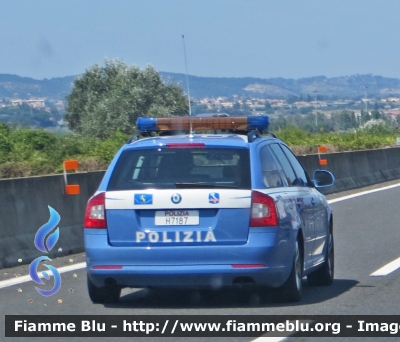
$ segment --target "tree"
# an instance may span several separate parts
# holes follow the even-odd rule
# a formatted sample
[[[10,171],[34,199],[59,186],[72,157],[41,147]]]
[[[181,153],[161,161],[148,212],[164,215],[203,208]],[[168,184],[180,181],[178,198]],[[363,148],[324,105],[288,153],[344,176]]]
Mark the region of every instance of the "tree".
[[[312,112],[314,108],[315,107],[309,106],[305,107],[301,107],[299,111],[302,114],[307,114]]]
[[[288,125],[288,123],[286,119],[283,115],[279,115],[277,116],[273,116],[275,117],[271,118],[271,123],[269,128],[271,131],[275,131],[283,129],[286,129]]]
[[[9,152],[11,151],[12,147],[10,140],[10,128],[5,124],[0,122],[0,162],[4,162]]]
[[[371,111],[372,120],[373,119],[383,119],[383,116],[379,110],[375,110]]]
[[[361,124],[363,124],[370,120],[371,119],[369,113],[367,111],[361,110]]]
[[[135,128],[136,121],[139,116],[153,116],[186,115],[188,111],[188,101],[180,86],[169,81],[165,83],[158,72],[152,66],[142,69],[135,66],[130,66],[119,60],[106,60],[104,68],[97,64],[91,67],[74,81],[71,92],[67,97],[66,113],[65,117],[71,130],[86,136],[92,136],[104,139],[108,137],[118,130],[131,135]]]
[[[343,131],[344,131],[356,128],[357,124],[356,118],[354,112],[346,111],[342,111],[339,115],[339,129]]]
[[[288,104],[292,104],[301,100],[301,98],[297,96],[293,95],[292,95],[288,97],[286,101]]]

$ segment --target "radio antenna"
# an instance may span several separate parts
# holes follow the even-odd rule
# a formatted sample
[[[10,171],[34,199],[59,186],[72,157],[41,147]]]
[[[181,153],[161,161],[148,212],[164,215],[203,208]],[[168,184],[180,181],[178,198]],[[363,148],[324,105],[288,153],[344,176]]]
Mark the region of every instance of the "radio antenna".
[[[191,110],[190,95],[189,84],[188,73],[187,60],[186,55],[185,42],[184,35],[182,35],[183,45],[185,61],[186,71],[187,88],[188,96],[188,100],[189,112],[189,116],[191,116]]]

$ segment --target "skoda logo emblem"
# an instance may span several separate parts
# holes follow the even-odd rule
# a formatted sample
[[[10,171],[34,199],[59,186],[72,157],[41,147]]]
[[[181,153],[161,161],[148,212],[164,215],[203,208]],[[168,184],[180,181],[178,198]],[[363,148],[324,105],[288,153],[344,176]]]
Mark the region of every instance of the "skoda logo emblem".
[[[174,193],[171,197],[171,201],[175,204],[176,204],[180,203],[182,199],[181,195],[176,193],[175,195]]]

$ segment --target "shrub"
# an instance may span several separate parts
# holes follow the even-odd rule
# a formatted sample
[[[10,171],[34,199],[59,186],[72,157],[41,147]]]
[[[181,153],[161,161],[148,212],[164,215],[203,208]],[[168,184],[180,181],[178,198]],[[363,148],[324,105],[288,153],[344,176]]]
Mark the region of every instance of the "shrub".
[[[84,137],[77,135],[56,135],[40,129],[11,129],[5,125],[0,123],[0,178],[22,177],[61,172],[63,171],[62,161],[68,159],[78,159],[81,171],[105,170],[108,165],[122,145],[128,140],[129,136],[118,131],[114,132],[106,141],[91,137]],[[375,124],[366,126],[354,132],[338,133],[317,133],[313,134],[293,126],[280,130],[278,137],[284,141],[293,149],[296,154],[306,154],[317,153],[317,146],[322,145],[328,146],[328,151],[346,151],[377,148],[396,145],[396,139],[399,134],[396,130],[386,125]]]

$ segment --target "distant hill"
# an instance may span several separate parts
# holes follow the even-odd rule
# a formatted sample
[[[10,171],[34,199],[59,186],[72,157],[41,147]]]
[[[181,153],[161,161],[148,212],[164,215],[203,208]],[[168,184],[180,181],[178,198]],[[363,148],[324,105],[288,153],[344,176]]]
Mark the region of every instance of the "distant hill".
[[[366,89],[369,97],[379,96],[386,97],[391,95],[400,97],[400,79],[369,75],[358,75],[329,78],[322,76],[297,79],[274,78],[268,79],[246,77],[242,78],[222,78],[189,76],[190,95],[195,98],[239,95],[240,96],[253,96],[269,98],[286,98],[292,96],[323,95],[329,98],[356,98],[363,97]],[[61,100],[71,91],[71,86],[74,80],[74,76],[37,80],[30,78],[7,74],[0,74],[0,100],[4,98],[16,98],[25,99],[31,97],[44,97]],[[186,92],[186,75],[177,73],[161,72],[163,79],[180,83]]]
[[[286,98],[289,96],[311,95],[313,98],[316,94],[326,96],[330,98],[351,98],[364,97],[366,86],[368,97],[377,96],[388,96],[392,95],[396,96],[400,96],[400,79],[369,75],[358,75],[329,78],[322,76],[297,79],[274,78],[268,79],[245,77],[247,78],[221,78],[189,76],[190,95],[197,98],[238,95],[246,95],[270,98]],[[186,90],[186,76],[183,74],[170,73],[162,72],[164,79],[171,79],[182,84]]]
[[[11,98],[26,99],[30,97],[43,97],[62,100],[71,90],[71,85],[74,80],[74,76],[70,76],[50,79],[38,80],[31,78],[7,74],[0,74],[0,100],[4,98]]]

